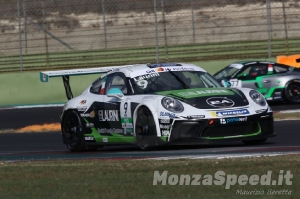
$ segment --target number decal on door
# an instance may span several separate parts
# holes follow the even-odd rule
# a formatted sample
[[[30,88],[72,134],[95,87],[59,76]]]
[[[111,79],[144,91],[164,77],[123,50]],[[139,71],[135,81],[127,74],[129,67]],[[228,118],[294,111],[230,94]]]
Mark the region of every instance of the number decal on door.
[[[124,128],[124,133],[131,133],[132,135],[133,126],[131,112],[131,104],[130,100],[126,100],[128,101],[122,101],[120,105],[120,112],[121,118],[122,128]]]
[[[241,80],[236,79],[232,79],[231,81],[230,79],[231,87],[242,87],[242,86],[241,82],[242,84]]]

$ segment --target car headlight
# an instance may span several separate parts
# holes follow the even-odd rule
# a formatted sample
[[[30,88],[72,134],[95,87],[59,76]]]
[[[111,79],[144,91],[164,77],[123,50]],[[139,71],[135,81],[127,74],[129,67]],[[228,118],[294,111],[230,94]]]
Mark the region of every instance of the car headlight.
[[[252,89],[249,93],[250,96],[252,100],[256,103],[261,106],[265,106],[266,105],[266,101],[263,95],[257,91],[253,90]]]
[[[168,97],[164,97],[161,101],[162,106],[169,111],[176,113],[178,113],[183,112],[184,108],[182,104],[182,103],[175,99]]]

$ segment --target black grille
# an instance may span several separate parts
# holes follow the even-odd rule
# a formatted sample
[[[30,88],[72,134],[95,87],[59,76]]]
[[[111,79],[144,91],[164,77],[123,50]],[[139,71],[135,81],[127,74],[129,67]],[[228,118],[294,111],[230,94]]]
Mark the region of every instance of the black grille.
[[[174,125],[171,135],[170,141],[182,138],[184,139],[187,138],[199,137],[204,127],[204,123],[202,122],[176,122]]]
[[[259,131],[258,123],[246,123],[248,124],[232,125],[233,126],[229,125],[219,126],[210,127],[206,127],[201,136],[204,137],[221,137],[232,136],[245,135],[255,133]]]
[[[201,131],[201,127],[203,126],[197,125],[182,125],[181,127],[180,125],[179,132],[179,137],[182,138],[190,138],[195,136],[195,134],[199,133]]]

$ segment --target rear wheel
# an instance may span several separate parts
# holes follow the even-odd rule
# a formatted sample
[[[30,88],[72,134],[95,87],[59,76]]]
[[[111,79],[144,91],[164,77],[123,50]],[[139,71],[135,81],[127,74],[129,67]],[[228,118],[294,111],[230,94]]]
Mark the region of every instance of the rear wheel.
[[[254,145],[262,143],[266,141],[267,139],[266,137],[265,139],[251,140],[244,140],[243,143],[247,145]]]
[[[63,121],[62,126],[62,134],[64,137],[65,142],[69,150],[73,152],[77,152],[85,150],[84,137],[83,127],[82,122],[78,114],[75,110],[69,110],[66,114]]]
[[[137,117],[135,127],[135,132],[138,146],[143,150],[150,150],[154,148],[156,136],[156,127],[155,122],[153,116],[151,112],[148,108],[144,107],[142,107],[138,110],[137,115]]]
[[[291,83],[287,85],[285,89],[285,97],[288,102],[293,104],[298,103],[300,103],[300,84],[295,83]]]

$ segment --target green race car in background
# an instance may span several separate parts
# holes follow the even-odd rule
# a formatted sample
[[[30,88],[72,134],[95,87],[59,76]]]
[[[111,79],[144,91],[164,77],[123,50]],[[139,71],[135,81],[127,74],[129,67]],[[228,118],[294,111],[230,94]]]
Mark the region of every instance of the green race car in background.
[[[300,69],[290,66],[273,62],[259,61],[242,61],[233,63],[224,68],[215,74],[214,73],[214,77],[220,81],[222,80],[226,80],[230,82],[232,87],[240,87],[251,88],[256,90],[263,94],[264,97],[269,101],[280,100],[295,104],[296,103],[300,103]]]

